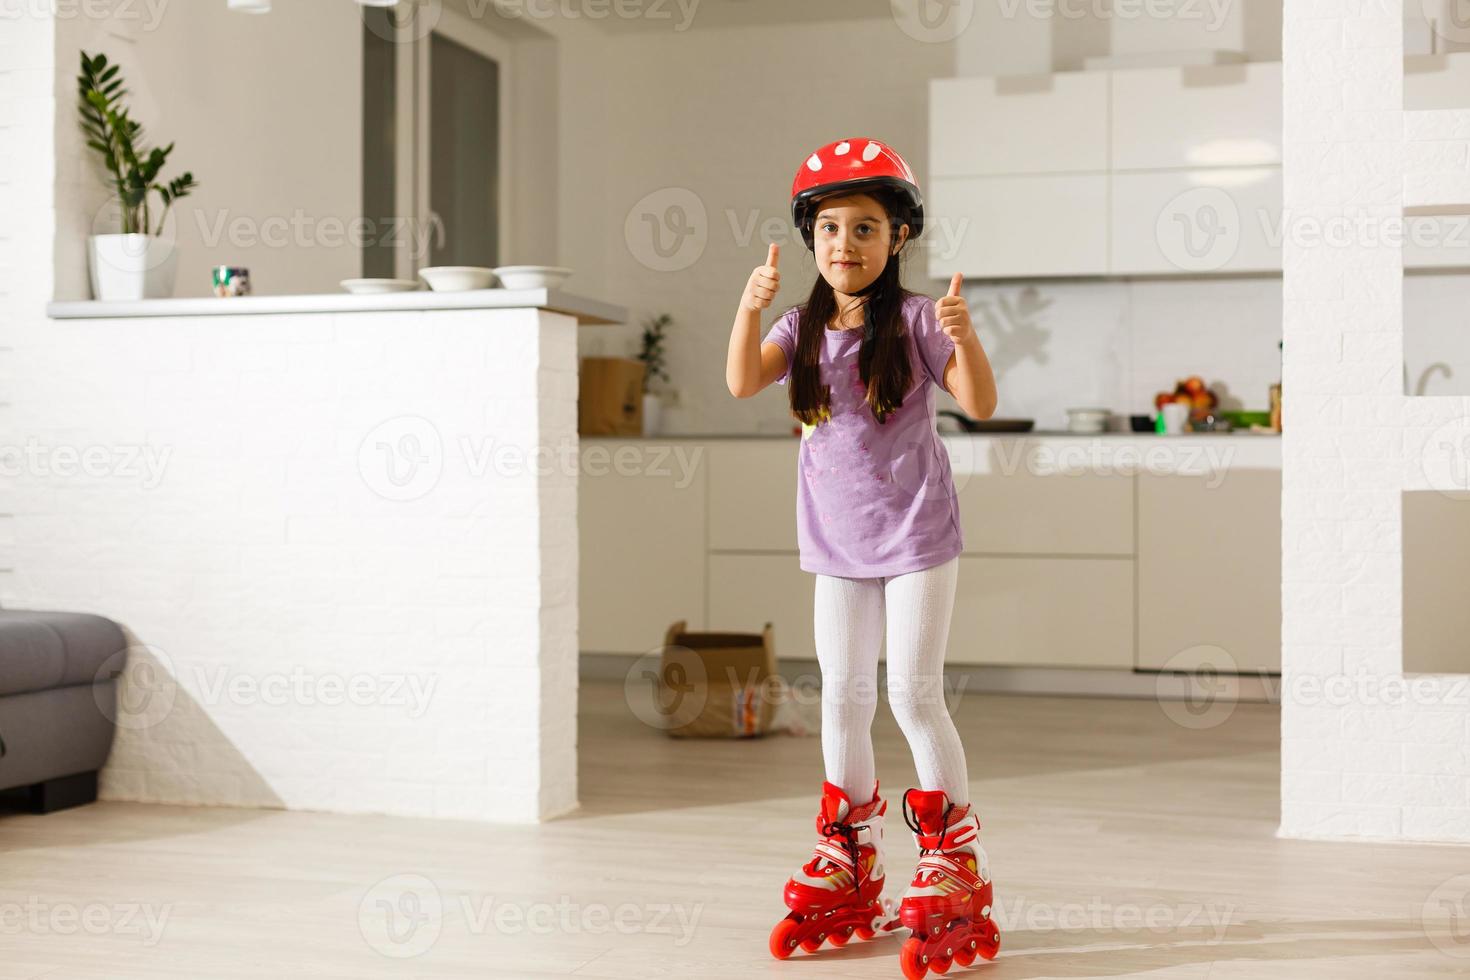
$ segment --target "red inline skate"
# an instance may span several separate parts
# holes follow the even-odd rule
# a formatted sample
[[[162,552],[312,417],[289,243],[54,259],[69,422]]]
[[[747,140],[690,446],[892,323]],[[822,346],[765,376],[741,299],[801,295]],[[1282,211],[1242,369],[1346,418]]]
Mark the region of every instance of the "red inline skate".
[[[986,855],[978,840],[980,825],[972,806],[954,807],[944,792],[910,789],[903,798],[904,819],[915,835],[921,853],[913,880],[898,909],[901,922],[913,932],[901,948],[900,961],[906,980],[920,980],[928,971],[945,974],[955,962],[968,967],[977,956],[993,960],[999,949],[999,933],[991,917],[993,894]]]
[[[841,947],[854,935],[870,940],[877,932],[894,930],[899,924],[891,902],[881,899],[884,881],[882,826],[887,804],[878,795],[875,783],[873,800],[854,809],[848,796],[838,787],[825,781],[815,826],[820,836],[812,858],[787,882],[783,897],[791,912],[773,928],[769,942],[770,951],[778,960],[787,958],[799,947],[812,953],[826,941]]]

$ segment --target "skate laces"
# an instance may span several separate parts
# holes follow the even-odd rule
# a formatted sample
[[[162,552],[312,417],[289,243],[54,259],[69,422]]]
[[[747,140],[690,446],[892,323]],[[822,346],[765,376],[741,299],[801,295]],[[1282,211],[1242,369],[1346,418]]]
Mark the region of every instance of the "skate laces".
[[[958,808],[945,795],[943,811],[938,813],[938,828],[933,834],[927,831],[917,809],[909,803],[909,794],[905,793],[902,800],[904,821],[913,833],[920,852],[916,875],[921,880],[932,881],[938,877],[962,872],[965,879],[979,873],[979,855],[973,855],[976,867],[974,872],[950,854],[951,851],[964,851],[969,849],[963,844],[954,844],[952,838],[963,836],[956,828],[970,816],[970,804]],[[957,810],[961,811],[962,817],[952,825],[950,817]],[[932,847],[925,847],[926,837],[935,843]],[[970,835],[965,842],[975,839],[975,835]],[[945,842],[951,842],[947,850]]]
[[[858,871],[861,866],[859,860],[859,848],[856,838],[858,829],[855,825],[837,820],[833,820],[823,824],[820,831],[823,837],[828,839],[841,838],[840,842],[851,858],[854,871]]]
[[[906,824],[918,839],[927,836],[937,836],[926,834],[917,812],[909,802],[909,794],[905,793],[902,800],[903,816]],[[949,814],[955,809],[954,804],[946,800],[946,804],[940,820],[940,830],[938,836],[938,844],[933,848],[925,848],[920,840],[919,844],[921,855],[941,850],[945,831],[948,827]]]

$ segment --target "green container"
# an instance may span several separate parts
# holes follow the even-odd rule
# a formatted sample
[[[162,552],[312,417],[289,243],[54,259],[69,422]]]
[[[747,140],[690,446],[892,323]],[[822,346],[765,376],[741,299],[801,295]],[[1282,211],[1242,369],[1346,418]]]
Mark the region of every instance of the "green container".
[[[1227,411],[1219,413],[1221,417],[1229,421],[1235,428],[1248,428],[1253,425],[1270,426],[1270,411]]]

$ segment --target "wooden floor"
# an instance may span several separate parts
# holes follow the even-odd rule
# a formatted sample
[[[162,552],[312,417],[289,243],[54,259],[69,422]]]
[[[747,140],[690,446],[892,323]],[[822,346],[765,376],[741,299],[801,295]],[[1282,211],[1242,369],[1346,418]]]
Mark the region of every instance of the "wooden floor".
[[[104,803],[46,816],[0,813],[0,978],[531,977],[570,975],[590,978],[897,977],[897,935],[777,962],[766,953],[766,934],[783,913],[781,886],[810,850],[821,769],[818,739],[781,737],[745,742],[678,742],[640,724],[623,702],[622,686],[598,681],[582,685],[581,812],[536,828],[386,818]],[[1223,724],[1203,730],[1177,725],[1154,702],[970,694],[956,708],[995,880],[1002,949],[998,959],[949,976],[1329,979],[1470,976],[1470,903],[1458,874],[1470,870],[1470,850],[1454,847],[1297,842],[1277,839],[1278,713],[1272,705],[1240,705]],[[913,778],[906,748],[885,707],[875,728],[881,780],[894,799]],[[890,895],[901,891],[915,855],[911,837],[896,818],[890,835]]]

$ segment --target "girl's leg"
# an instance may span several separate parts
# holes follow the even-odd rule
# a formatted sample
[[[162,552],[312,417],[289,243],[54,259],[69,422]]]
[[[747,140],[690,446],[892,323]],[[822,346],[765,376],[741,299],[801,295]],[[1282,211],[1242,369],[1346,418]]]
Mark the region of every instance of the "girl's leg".
[[[957,582],[958,557],[940,565],[884,579],[887,626],[887,670],[890,706],[910,745],[922,790],[942,790],[957,808],[970,802],[965,754],[944,697],[943,666]]]
[[[871,730],[877,702],[877,664],[883,636],[883,589],[881,580],[844,578],[817,574],[815,586],[815,643],[822,679],[822,740],[827,780],[842,789],[856,807],[872,798],[876,775]]]

